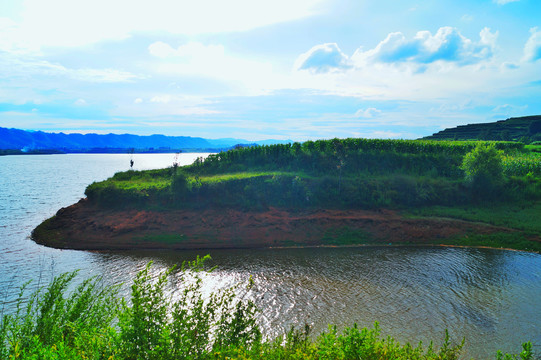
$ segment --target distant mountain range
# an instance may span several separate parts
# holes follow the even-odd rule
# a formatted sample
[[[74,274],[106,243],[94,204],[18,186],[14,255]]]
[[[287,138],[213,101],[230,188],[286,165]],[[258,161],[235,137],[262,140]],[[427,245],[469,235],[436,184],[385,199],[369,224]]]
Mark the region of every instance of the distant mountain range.
[[[265,145],[291,143],[291,140],[277,140],[249,141],[235,138],[207,139],[198,137],[157,135],[143,136],[128,134],[75,134],[53,133],[4,128],[0,127],[0,155],[23,153],[55,153],[59,152],[74,153],[118,153],[130,151],[139,152],[172,152],[217,151],[226,150],[236,146]],[[534,141],[541,141],[541,115],[517,117],[489,123],[472,124],[449,128],[422,139],[430,140],[510,140],[527,142]]]
[[[293,142],[289,140],[275,140],[251,141],[231,138],[215,139],[206,139],[198,137],[157,135],[143,136],[127,134],[108,134],[104,135],[94,134],[77,134],[51,133],[39,131],[27,131],[0,127],[0,150],[18,150],[24,152],[34,152],[45,150],[51,150],[65,152],[125,152],[132,149],[136,152],[162,152],[189,151],[214,151],[228,149],[238,145],[266,145]]]
[[[429,136],[422,138],[428,140],[473,140],[516,141],[530,142],[531,141],[541,141],[541,115],[516,117],[489,123],[484,123],[463,125],[453,128],[449,128]]]

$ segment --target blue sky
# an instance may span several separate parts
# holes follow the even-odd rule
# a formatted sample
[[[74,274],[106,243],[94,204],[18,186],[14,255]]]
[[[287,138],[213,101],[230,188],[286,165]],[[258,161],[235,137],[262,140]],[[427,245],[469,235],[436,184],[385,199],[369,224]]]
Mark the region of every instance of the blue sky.
[[[24,0],[7,0],[0,3],[0,126],[57,132],[156,134],[198,136],[209,138],[233,137],[254,140],[271,138],[301,140],[338,137],[419,138],[447,127],[541,113],[541,2],[537,0],[336,0],[189,0]]]

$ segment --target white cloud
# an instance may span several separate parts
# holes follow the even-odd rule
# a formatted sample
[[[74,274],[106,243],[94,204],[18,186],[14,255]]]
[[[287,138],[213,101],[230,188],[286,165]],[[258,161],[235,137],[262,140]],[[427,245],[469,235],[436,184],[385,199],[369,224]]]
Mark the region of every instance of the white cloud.
[[[144,102],[142,98],[138,98],[133,101],[126,100],[119,103],[112,113],[113,116],[129,116],[137,118],[149,118],[178,116],[193,115],[208,115],[221,113],[219,111],[207,108],[207,106],[213,103],[201,97],[189,96],[184,96],[173,94],[163,93],[151,97],[150,101]]]
[[[375,109],[377,108],[369,107],[371,108],[364,109],[360,109],[355,113],[355,117],[364,118],[371,118],[373,117],[381,114],[381,110]]]
[[[150,101],[154,103],[169,103],[171,100],[171,96],[169,95],[157,95],[159,96],[154,96]]]
[[[427,31],[420,31],[412,38],[408,38],[402,33],[391,33],[375,47],[364,51],[361,47],[348,59],[335,44],[329,47],[338,59],[347,59],[350,67],[345,71],[338,71],[339,67],[330,67],[329,71],[323,72],[331,61],[317,63],[321,66],[309,71],[294,71],[290,77],[292,88],[307,88],[321,91],[328,94],[360,97],[371,100],[399,99],[409,101],[425,101],[445,98],[462,99],[466,92],[474,96],[479,96],[490,88],[495,92],[505,83],[517,84],[524,80],[524,76],[508,71],[502,71],[493,54],[497,48],[498,33],[485,28],[480,31],[478,41],[473,41],[465,37],[455,28],[442,27],[434,35]],[[296,68],[299,69],[314,52],[321,48],[316,47],[297,59]],[[356,115],[361,116],[377,116],[376,112],[363,109]],[[342,62],[334,60],[334,65]],[[315,70],[320,71],[314,77]]]
[[[465,14],[461,17],[461,21],[468,23],[473,21],[474,19],[475,18],[471,15],[469,14]]]
[[[271,64],[265,59],[250,59],[227,52],[222,44],[212,44],[206,45],[199,42],[189,42],[175,49],[166,43],[160,41],[151,44],[148,48],[150,54],[162,60],[154,65],[153,70],[162,74],[196,76],[226,82],[237,88],[237,90],[249,89],[252,93],[262,91],[262,89],[276,88],[282,86],[285,75],[275,73]]]
[[[336,43],[325,43],[327,44],[318,45],[313,47],[308,51],[300,55],[295,62],[295,69],[300,70],[309,70],[315,73],[323,73],[348,69],[352,67],[348,58],[340,49]]]
[[[148,47],[149,53],[154,56],[164,59],[169,58],[185,58],[185,60],[200,61],[207,63],[212,59],[223,59],[225,56],[225,50],[223,45],[205,45],[199,42],[189,42],[175,49],[168,44],[161,41],[159,41],[152,44]]]
[[[67,74],[74,79],[79,80],[90,82],[103,83],[109,83],[128,82],[136,79],[141,77],[131,73],[119,70],[113,69],[93,69],[85,68],[83,69],[65,69]]]
[[[503,5],[513,2],[519,1],[521,0],[493,0],[493,2],[499,5]]]
[[[358,49],[352,57],[357,66],[362,66],[368,63],[381,63],[398,64],[402,63],[419,64],[430,64],[436,62],[445,62],[466,65],[475,63],[491,58],[499,32],[492,33],[489,28],[484,28],[480,33],[480,40],[476,43],[460,34],[456,28],[448,27],[442,27],[433,35],[428,31],[419,31],[413,39],[407,39],[405,35],[400,32],[391,33],[373,49],[366,51]]]
[[[247,0],[156,0],[152,1],[132,0],[47,0],[26,0],[22,11],[19,15],[20,21],[0,22],[0,40],[9,36],[10,41],[2,40],[0,44],[3,49],[21,47],[35,50],[49,46],[71,47],[90,44],[105,40],[119,40],[127,38],[133,33],[151,31],[155,33],[163,32],[188,35],[223,32],[244,31],[281,22],[304,18],[316,14],[322,0],[263,0],[259,1]]]
[[[520,105],[502,104],[504,105],[499,105],[492,109],[492,112],[507,113],[520,114],[524,112],[528,107],[528,105]]]
[[[55,77],[61,76],[81,81],[99,83],[113,83],[128,82],[142,77],[131,73],[115,69],[100,69],[84,68],[76,69],[68,68],[60,64],[54,63],[30,56],[21,56],[14,54],[5,54],[0,60],[0,77],[7,77],[11,78],[16,77],[40,76]]]
[[[509,62],[505,62],[501,64],[501,69],[506,70],[515,70],[519,68],[519,65],[515,63]]]
[[[18,32],[19,28],[18,24],[14,21],[8,18],[4,17],[0,17],[0,50],[12,53],[25,53],[30,51],[29,46],[23,42],[17,40],[19,36]]]
[[[294,72],[291,77],[294,88],[312,89],[322,93],[343,96],[354,96],[369,101],[395,100],[394,101],[434,102],[439,105],[444,98],[447,103],[460,102],[465,98],[477,98],[488,102],[488,98],[492,99],[509,96],[510,88],[519,88],[525,83],[531,81],[532,72],[535,73],[535,63],[523,64],[518,70],[514,71],[502,67],[497,58],[491,57],[490,59],[466,66],[462,63],[446,61],[438,61],[431,64],[425,64],[407,61],[391,63],[374,61],[354,62],[355,67],[345,72],[332,72],[314,75],[307,71]]]
[[[157,57],[161,58],[165,58],[174,54],[176,52],[175,51],[170,45],[165,43],[161,41],[157,41],[159,42],[152,43],[148,48],[150,54]]]
[[[536,61],[541,59],[541,31],[536,27],[530,29],[531,35],[527,41],[524,47],[524,52],[523,61]]]
[[[381,131],[377,130],[379,131],[374,131],[369,135],[365,137],[369,138],[384,139],[399,138],[403,138],[402,134],[397,132],[391,131]]]
[[[86,106],[87,104],[87,102],[83,99],[79,98],[81,99],[76,100],[74,104],[78,106]]]
[[[484,51],[492,50],[496,47],[496,43],[499,33],[498,31],[492,33],[488,27],[486,27],[481,30],[480,34],[480,40],[479,45]]]

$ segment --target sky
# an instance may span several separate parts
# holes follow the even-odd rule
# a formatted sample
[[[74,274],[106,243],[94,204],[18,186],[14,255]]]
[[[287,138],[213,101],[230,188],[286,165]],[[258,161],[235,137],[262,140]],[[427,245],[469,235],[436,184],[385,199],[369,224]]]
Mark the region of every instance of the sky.
[[[489,122],[510,117],[541,114],[541,0],[151,0],[0,0],[0,127],[51,132],[157,134],[219,138],[303,140],[354,137],[411,139],[429,135],[445,128],[471,123]]]

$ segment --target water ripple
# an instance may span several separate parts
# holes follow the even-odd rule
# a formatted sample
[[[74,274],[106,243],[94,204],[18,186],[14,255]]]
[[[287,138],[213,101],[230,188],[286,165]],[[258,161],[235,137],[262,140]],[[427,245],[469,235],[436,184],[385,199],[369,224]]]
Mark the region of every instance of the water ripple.
[[[380,321],[384,334],[393,334],[400,341],[414,342],[441,339],[446,328],[455,340],[468,339],[466,346],[467,355],[483,358],[492,357],[497,349],[517,352],[519,344],[527,339],[541,345],[541,309],[538,301],[541,297],[541,255],[483,249],[362,247],[343,249],[285,249],[238,251],[227,250],[211,252],[216,271],[205,276],[203,292],[207,294],[245,282],[251,274],[255,283],[253,289],[237,288],[239,296],[254,300],[260,309],[259,321],[268,336],[280,335],[292,326],[312,325],[315,333],[326,330],[328,322],[336,324],[341,328],[357,322],[360,326],[371,326],[375,320]],[[85,186],[94,181],[104,179],[118,171],[127,169],[129,158],[124,154],[111,155],[71,155],[0,157],[0,296],[6,309],[13,308],[18,288],[31,278],[30,290],[46,284],[53,276],[66,271],[81,269],[81,278],[100,274],[108,284],[122,284],[122,293],[129,294],[129,280],[150,261],[154,261],[154,277],[162,270],[204,254],[196,251],[174,252],[149,251],[97,253],[44,248],[27,239],[33,228],[60,208],[75,202],[83,195]],[[135,158],[140,166],[166,166],[172,164],[173,154]],[[171,292],[179,291],[184,286],[179,277],[172,285]],[[48,177],[43,174],[54,174],[58,177]]]

